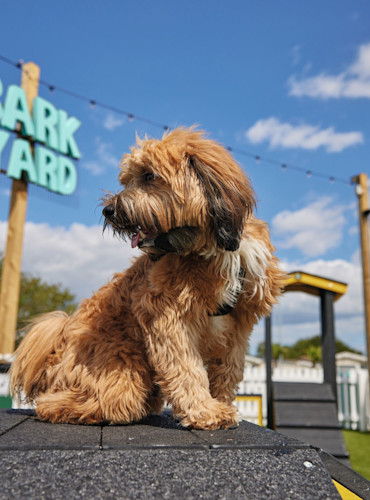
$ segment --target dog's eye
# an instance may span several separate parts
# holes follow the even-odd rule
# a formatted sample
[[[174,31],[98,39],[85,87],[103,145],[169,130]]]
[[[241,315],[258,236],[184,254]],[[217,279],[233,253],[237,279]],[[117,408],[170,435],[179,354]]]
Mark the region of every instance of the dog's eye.
[[[155,176],[154,173],[150,172],[146,172],[145,174],[144,172],[143,178],[145,182],[149,182],[153,180]]]

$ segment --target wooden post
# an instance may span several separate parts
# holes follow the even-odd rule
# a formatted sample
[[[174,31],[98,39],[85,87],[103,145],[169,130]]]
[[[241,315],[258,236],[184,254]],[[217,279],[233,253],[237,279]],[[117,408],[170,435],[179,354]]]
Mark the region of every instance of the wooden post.
[[[321,324],[322,360],[324,379],[324,383],[328,383],[331,386],[336,403],[337,401],[336,365],[336,348],[334,326],[334,293],[328,290],[320,290],[321,308]]]
[[[27,182],[21,179],[18,180],[14,179],[12,183],[12,189],[9,214],[7,241],[3,264],[0,295],[0,355],[9,355],[14,352],[20,288],[22,251],[24,226],[27,208]],[[22,69],[21,86],[25,93],[30,112],[32,115],[33,100],[38,94],[38,90],[40,74],[40,68],[32,62],[23,65]]]
[[[267,427],[274,430],[273,396],[272,379],[272,348],[271,325],[271,316],[265,316],[265,353],[266,375],[266,384],[267,406]]]
[[[352,178],[352,182],[356,184],[356,193],[358,197],[359,218],[360,230],[363,279],[364,306],[366,338],[368,363],[369,385],[370,383],[370,245],[369,224],[368,219],[369,215],[368,192],[368,178],[366,174],[362,173]]]

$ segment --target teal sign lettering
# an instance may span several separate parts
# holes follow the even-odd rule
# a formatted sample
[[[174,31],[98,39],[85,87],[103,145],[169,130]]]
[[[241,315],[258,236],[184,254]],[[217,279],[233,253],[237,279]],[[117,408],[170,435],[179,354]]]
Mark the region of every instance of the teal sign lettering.
[[[18,131],[21,137],[14,139],[11,148],[8,166],[6,173],[10,177],[16,179],[22,178],[52,191],[65,195],[73,194],[77,186],[77,171],[75,165],[69,158],[77,159],[81,156],[74,135],[82,123],[73,116],[69,117],[65,111],[56,109],[54,105],[39,96],[34,99],[32,117],[29,111],[25,94],[22,88],[15,85],[10,85],[6,93],[4,103],[0,103],[0,125],[4,130],[0,130],[0,166],[3,151],[9,143],[10,133],[7,131]],[[32,153],[30,140],[34,141],[36,145]],[[3,86],[0,79],[0,98],[3,94]]]
[[[1,123],[2,127],[12,130],[16,129],[17,122],[21,123],[22,127],[22,135],[33,137],[34,133],[34,125],[28,109],[27,101],[23,89],[12,84],[8,89],[4,106],[2,119]]]
[[[12,147],[7,173],[8,176],[19,180],[24,172],[27,181],[37,183],[37,174],[34,163],[29,142],[23,139],[18,139],[13,142]]]
[[[0,130],[0,168],[1,166],[1,156],[4,148],[7,143],[10,136],[10,134],[4,131]]]

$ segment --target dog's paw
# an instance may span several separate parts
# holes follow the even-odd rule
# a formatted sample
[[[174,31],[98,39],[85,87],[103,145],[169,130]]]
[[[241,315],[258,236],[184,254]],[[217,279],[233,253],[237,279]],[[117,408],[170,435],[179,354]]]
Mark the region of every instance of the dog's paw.
[[[231,405],[226,404],[215,400],[211,400],[204,403],[204,405],[193,408],[188,411],[185,417],[181,418],[181,424],[185,427],[193,429],[210,430],[236,428],[239,424],[240,418],[237,409]]]

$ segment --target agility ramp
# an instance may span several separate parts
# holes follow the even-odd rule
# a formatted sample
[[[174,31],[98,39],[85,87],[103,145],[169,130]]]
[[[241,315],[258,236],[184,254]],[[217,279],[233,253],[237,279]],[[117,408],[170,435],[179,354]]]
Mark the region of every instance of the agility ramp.
[[[275,430],[320,448],[349,465],[349,456],[346,449],[337,415],[336,402],[330,384],[274,382],[273,387]]]
[[[61,499],[70,498],[121,499],[232,499],[331,500],[345,498],[339,494],[336,484],[355,498],[370,498],[370,483],[325,452],[289,437],[244,421],[237,429],[213,431],[197,431],[184,429],[167,414],[151,417],[136,425],[86,425],[52,424],[39,421],[32,412],[25,410],[4,410],[0,411],[0,461],[2,498]]]

